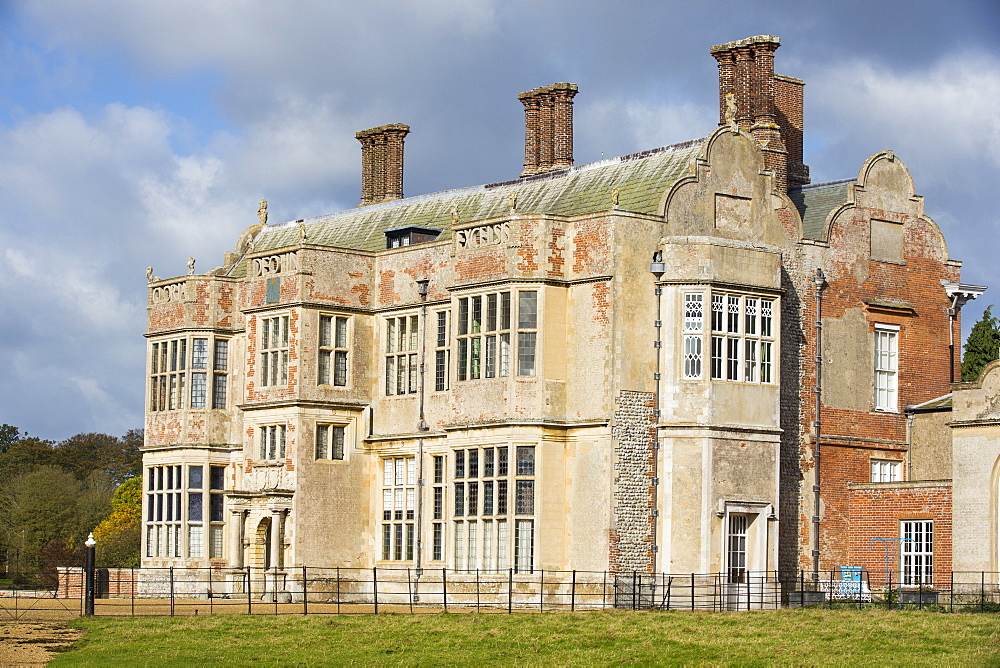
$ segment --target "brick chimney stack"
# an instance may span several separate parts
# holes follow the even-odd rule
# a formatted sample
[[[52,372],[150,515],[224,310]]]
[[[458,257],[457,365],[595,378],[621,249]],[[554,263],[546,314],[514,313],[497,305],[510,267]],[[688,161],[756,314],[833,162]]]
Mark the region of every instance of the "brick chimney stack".
[[[521,177],[567,168],[573,166],[573,126],[572,111],[573,99],[578,91],[577,85],[570,83],[555,83],[550,85],[522,93],[518,96],[525,108],[525,155],[524,170]]]
[[[802,93],[803,83],[799,80],[774,74],[774,53],[780,45],[780,39],[774,36],[762,35],[711,47],[710,52],[718,62],[719,72],[720,126],[728,123],[727,115],[732,113],[727,98],[730,94],[736,107],[733,119],[738,126],[751,134],[764,150],[766,166],[774,173],[776,187],[785,193],[790,186],[799,186],[809,182],[808,169],[802,162],[803,97]]]
[[[360,206],[403,198],[403,152],[404,138],[409,132],[409,126],[402,124],[389,124],[356,133],[356,137],[362,146],[362,188]]]

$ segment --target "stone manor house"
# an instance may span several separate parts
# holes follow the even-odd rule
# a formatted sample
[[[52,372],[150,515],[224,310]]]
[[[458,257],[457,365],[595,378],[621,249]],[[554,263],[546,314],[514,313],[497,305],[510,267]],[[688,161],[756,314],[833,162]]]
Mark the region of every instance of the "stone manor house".
[[[408,126],[394,123],[357,133],[362,155],[361,204],[346,211],[278,224],[266,221],[266,203],[219,268],[149,283],[143,565],[265,569],[277,578],[299,567],[405,567],[522,574],[545,570],[719,573],[738,584],[750,573],[827,570],[850,564],[878,568],[884,554],[872,539],[895,539],[897,577],[919,584],[952,566],[952,448],[992,447],[972,476],[967,540],[981,543],[962,566],[997,571],[995,415],[989,413],[1000,369],[950,395],[960,355],[960,306],[985,288],[964,285],[939,228],[926,214],[906,166],[891,150],[874,154],[843,180],[812,185],[802,159],[803,81],[773,73],[778,37],[758,36],[710,48],[719,68],[719,125],[708,137],[579,166],[573,163],[573,84],[558,83],[519,94],[526,120],[524,170],[509,181],[404,198],[403,148]]]

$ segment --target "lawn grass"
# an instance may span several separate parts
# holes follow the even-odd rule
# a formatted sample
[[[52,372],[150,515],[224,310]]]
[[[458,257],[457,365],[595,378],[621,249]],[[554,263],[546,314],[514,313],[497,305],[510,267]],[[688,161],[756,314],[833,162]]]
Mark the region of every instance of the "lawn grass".
[[[885,611],[831,611],[802,609],[756,612],[701,613],[683,612],[601,612],[530,614],[442,614],[322,617],[224,615],[178,618],[93,618],[74,621],[86,634],[76,648],[56,657],[51,665],[266,665],[586,665],[607,665],[616,663],[745,665],[782,664],[809,665],[909,665],[934,664],[991,665],[1000,664],[1000,617],[994,615]]]

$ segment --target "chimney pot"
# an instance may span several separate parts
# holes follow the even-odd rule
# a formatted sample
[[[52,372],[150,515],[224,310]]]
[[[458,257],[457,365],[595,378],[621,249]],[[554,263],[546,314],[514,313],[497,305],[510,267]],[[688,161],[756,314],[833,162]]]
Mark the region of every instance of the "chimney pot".
[[[561,82],[523,92],[518,96],[525,108],[525,157],[523,177],[565,168],[573,166],[573,130],[572,109],[573,99],[579,90],[576,84]]]
[[[360,206],[403,198],[403,151],[404,139],[411,129],[406,124],[388,124],[355,133],[362,147],[362,189]]]
[[[710,52],[719,64],[720,126],[726,122],[726,95],[732,94],[737,106],[735,120],[742,129],[749,132],[762,148],[766,165],[774,174],[776,189],[786,193],[788,187],[808,183],[808,168],[802,164],[802,82],[796,79],[774,75],[774,53],[780,46],[780,38],[768,35],[760,35],[711,47]]]

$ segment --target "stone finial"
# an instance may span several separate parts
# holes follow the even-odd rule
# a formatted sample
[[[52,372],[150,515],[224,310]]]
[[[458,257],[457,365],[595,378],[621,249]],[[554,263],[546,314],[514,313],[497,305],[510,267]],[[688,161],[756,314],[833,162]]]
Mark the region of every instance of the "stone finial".
[[[266,199],[261,199],[258,211],[258,215],[261,225],[266,225],[268,216],[268,212],[267,209],[268,205]]]
[[[192,257],[188,257],[187,263],[188,275],[193,275],[195,272],[195,264],[196,260]]]
[[[457,225],[460,219],[459,216],[459,211],[457,205],[453,204],[450,210],[452,224]]]
[[[611,195],[610,197],[613,208],[617,209],[619,204],[619,200],[620,192],[619,188],[617,186],[612,188]]]
[[[508,200],[509,208],[511,212],[515,212],[517,205],[517,193],[512,193],[508,195]]]
[[[303,221],[298,221],[298,228],[300,240],[300,243],[304,243],[307,239],[305,224]]]
[[[153,282],[153,270],[151,266],[147,266],[146,273],[147,283],[149,283]]]
[[[725,94],[725,115],[724,119],[725,124],[732,126],[736,125],[737,109],[736,97],[734,93],[730,92]]]

